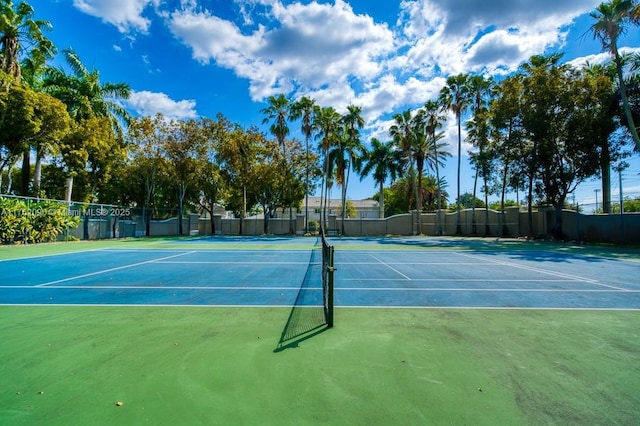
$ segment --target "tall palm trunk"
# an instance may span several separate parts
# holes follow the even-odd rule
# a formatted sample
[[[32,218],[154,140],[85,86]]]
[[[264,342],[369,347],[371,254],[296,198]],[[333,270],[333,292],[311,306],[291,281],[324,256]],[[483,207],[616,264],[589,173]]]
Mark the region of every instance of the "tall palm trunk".
[[[457,197],[456,208],[457,212],[456,225],[456,235],[462,235],[461,216],[460,196],[461,180],[461,115],[457,113],[458,139],[458,152],[457,175]]]
[[[379,204],[380,204],[379,208],[380,214],[380,219],[384,219],[385,211],[384,201],[385,203],[384,195],[384,183],[385,182],[381,181],[379,183],[380,187]]]
[[[423,202],[422,199],[422,178],[424,165],[419,163],[417,165],[417,174],[416,197],[417,222],[418,229],[417,230],[418,235],[422,235],[422,221],[421,219]]]
[[[620,86],[621,97],[622,97],[624,113],[628,123],[628,127],[636,145],[636,151],[640,152],[640,140],[631,112],[626,91],[626,85],[624,81],[623,73],[622,69],[623,67],[621,58],[617,48],[614,43],[613,48],[614,58],[616,65],[616,69],[619,82]]]
[[[434,151],[435,167],[437,183],[437,197],[436,204],[437,208],[436,221],[436,235],[442,235],[440,220],[441,198],[441,186],[439,169],[438,156],[437,144],[435,136],[435,132],[432,133],[432,138],[434,142]]]
[[[309,137],[307,134],[305,139],[306,151],[306,156],[305,179],[305,234],[309,232],[308,221],[309,223],[309,211],[308,207],[309,201]]]

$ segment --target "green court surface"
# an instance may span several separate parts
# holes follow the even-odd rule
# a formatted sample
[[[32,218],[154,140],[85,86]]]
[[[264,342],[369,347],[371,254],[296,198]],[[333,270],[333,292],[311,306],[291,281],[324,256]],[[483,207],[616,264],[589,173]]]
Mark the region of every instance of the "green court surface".
[[[3,361],[0,370],[0,425],[224,424],[335,425],[452,424],[634,424],[640,416],[640,314],[636,312],[502,310],[340,309],[336,311],[336,326],[284,350],[274,350],[289,310],[281,308],[43,307],[0,307]]]
[[[282,344],[281,338],[293,311],[318,308],[283,306],[116,306],[0,304],[0,425],[112,425],[116,424],[195,425],[407,425],[636,424],[640,416],[640,309],[540,309],[424,307],[336,307],[334,328],[317,328]],[[523,266],[517,269],[528,273],[568,263],[550,254],[568,252],[586,268],[600,269],[607,259],[621,259],[619,267],[634,269],[639,251],[610,247],[572,247],[502,240],[418,239],[334,240],[345,265],[338,264],[338,274],[347,275],[349,252],[378,245],[380,251],[407,250],[407,246],[449,254],[457,250],[501,250],[489,256],[511,256],[516,246],[525,262],[536,262],[537,268],[503,260],[491,265]],[[195,239],[145,239],[0,248],[0,259],[31,258],[106,248],[211,250],[210,241]],[[309,250],[307,239],[218,239],[216,243],[225,250]],[[625,287],[614,292],[637,301],[636,282],[626,275],[617,278]],[[577,277],[564,273],[563,285],[582,286]],[[10,270],[11,261],[1,261],[0,269]],[[131,290],[124,287],[110,290],[116,295]],[[585,290],[590,297],[609,292]],[[5,292],[21,290],[26,283]],[[563,292],[547,291],[562,298]],[[80,295],[89,289],[78,286]],[[168,265],[153,263],[155,269]]]

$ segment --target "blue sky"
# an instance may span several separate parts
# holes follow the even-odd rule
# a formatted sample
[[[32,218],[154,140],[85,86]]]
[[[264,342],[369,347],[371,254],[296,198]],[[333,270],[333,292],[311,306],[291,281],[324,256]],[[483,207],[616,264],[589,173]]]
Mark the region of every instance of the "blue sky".
[[[239,0],[31,0],[38,18],[50,21],[54,28],[48,35],[60,50],[72,47],[87,67],[99,70],[102,82],[128,82],[133,92],[126,106],[135,115],[154,115],[157,111],[174,118],[213,117],[219,112],[243,126],[260,125],[266,96],[283,93],[294,99],[305,95],[314,98],[318,104],[344,111],[349,104],[361,105],[367,124],[363,134],[365,141],[374,136],[385,140],[392,115],[436,97],[448,75],[466,72],[497,76],[507,75],[534,54],[564,52],[564,61],[606,61],[598,43],[587,32],[592,20],[588,15],[601,0],[396,0],[337,0],[333,1]],[[640,196],[640,162],[637,156],[623,176],[624,194]],[[361,182],[351,179],[348,196],[353,199],[369,197],[377,190],[370,178]],[[583,203],[594,203],[599,181],[582,184],[576,199]],[[472,190],[472,173],[465,154],[471,147],[463,146],[463,192]],[[444,172],[451,193],[455,198],[456,162],[452,157]],[[633,27],[619,45],[636,49],[640,44],[640,31]],[[455,120],[451,116],[446,133],[452,153],[457,154]]]

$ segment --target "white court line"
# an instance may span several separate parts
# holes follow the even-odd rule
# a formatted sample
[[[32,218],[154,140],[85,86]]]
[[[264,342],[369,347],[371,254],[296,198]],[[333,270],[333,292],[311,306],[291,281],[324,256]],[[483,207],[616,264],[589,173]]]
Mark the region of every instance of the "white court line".
[[[41,255],[27,256],[23,257],[15,258],[0,259],[0,262],[5,262],[25,260],[31,260],[35,259],[44,258],[74,254],[81,254],[90,252],[103,251],[106,249],[100,248],[92,249],[78,251],[74,251],[58,253],[47,254]]]
[[[372,254],[370,254],[371,257],[375,259],[381,264],[387,267],[398,274],[405,278],[407,280],[411,280],[411,278],[404,274],[399,271],[383,261]]]
[[[209,249],[192,249],[191,253],[205,253],[209,254],[214,253],[254,253],[259,254],[275,252],[278,253],[285,253],[289,252],[294,253],[302,253],[309,252],[310,247],[298,249],[285,249],[281,250],[277,249],[227,249],[225,250],[213,248]],[[172,247],[161,247],[157,248],[155,247],[150,249],[146,248],[135,249],[133,248],[129,249],[113,248],[100,249],[100,250],[117,253],[118,252],[148,252],[148,253],[165,251],[172,252],[182,252],[184,249]]]
[[[433,291],[442,292],[544,292],[583,293],[640,293],[640,290],[610,289],[611,290],[603,289],[528,289],[524,289],[514,288],[516,289],[502,288],[495,289],[487,288],[480,289],[476,288],[394,288],[373,288],[369,287],[365,288],[357,287],[347,287],[345,288],[339,288],[335,291],[341,291],[345,290],[350,291],[372,291],[376,292],[383,291],[389,291],[396,292],[400,291],[423,292]]]
[[[45,287],[48,289],[84,289],[82,290],[101,289],[130,290],[214,290],[249,290],[253,291],[257,290],[290,291],[300,291],[300,286],[284,287],[267,287],[245,286],[226,286],[222,287],[208,286],[110,286],[94,285],[96,286],[86,285],[79,286],[71,285],[53,285]],[[322,291],[322,288],[308,288],[304,291]],[[28,289],[34,287],[3,287],[0,288],[21,288]]]
[[[483,279],[479,278],[467,279],[426,278],[425,278],[415,278],[411,281],[422,282],[494,282],[512,282],[516,283],[523,282],[521,283],[532,282],[536,283],[547,282],[576,282],[576,279]],[[343,281],[356,281],[360,282],[373,281],[395,281],[402,282],[407,280],[395,278],[347,278]]]
[[[158,261],[154,263],[165,264],[226,264],[249,265],[302,265],[315,264],[319,264],[322,262],[267,262],[263,261],[259,262],[245,262],[223,261]]]
[[[563,273],[556,272],[528,266],[516,264],[516,263],[505,261],[500,261],[489,259],[485,259],[487,263],[491,263],[506,266],[542,273],[554,276],[567,278],[572,279],[579,282],[585,282],[600,286],[622,291],[627,291],[626,289],[601,283],[597,280],[587,278]],[[476,256],[463,253],[455,253],[461,256],[477,259],[479,258]]]
[[[436,265],[441,266],[454,265],[477,266],[486,265],[486,262],[393,262],[393,265],[414,265],[431,266]],[[340,265],[376,265],[380,264],[380,261],[376,262],[340,262]],[[370,254],[372,257],[374,255]]]
[[[49,286],[53,284],[57,284],[63,282],[74,280],[87,277],[101,274],[114,271],[125,269],[142,265],[152,263],[166,259],[178,257],[191,254],[195,252],[187,252],[175,255],[157,259],[141,262],[108,269],[71,277],[53,281],[46,283],[40,284],[33,287],[42,287]]]

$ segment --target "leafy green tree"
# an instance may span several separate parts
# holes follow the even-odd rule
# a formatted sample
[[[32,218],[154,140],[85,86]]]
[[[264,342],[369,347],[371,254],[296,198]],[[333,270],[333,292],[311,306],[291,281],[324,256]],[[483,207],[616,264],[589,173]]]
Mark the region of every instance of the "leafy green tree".
[[[567,195],[573,192],[578,184],[597,173],[599,168],[599,158],[597,150],[593,150],[593,142],[599,136],[601,123],[608,107],[602,104],[603,97],[599,90],[610,91],[610,86],[600,86],[581,71],[566,65],[559,65],[553,60],[543,60],[538,65],[529,68],[523,82],[523,103],[522,112],[524,129],[536,148],[537,168],[540,187],[545,200],[555,207],[555,221],[552,231],[555,238],[563,238],[562,225],[562,211]]]
[[[482,200],[476,197],[471,193],[465,191],[455,202],[465,209],[471,209],[475,207],[478,208],[484,208],[485,204]]]
[[[57,152],[61,140],[69,131],[71,122],[64,105],[56,99],[46,94],[36,92],[24,85],[12,85],[5,91],[0,91],[0,174],[5,167],[14,163],[31,145],[35,146],[37,155],[35,188],[38,189],[40,185],[40,169],[42,158],[47,152]]]
[[[399,214],[405,214],[415,207],[415,194],[413,181],[411,176],[404,176],[393,183],[389,188],[385,188],[385,199],[388,200],[386,210],[388,216]],[[419,210],[422,211],[432,211],[438,203],[437,201],[438,191],[438,184],[433,176],[427,175],[422,178],[422,196],[423,204]],[[447,186],[445,181],[440,181],[440,197],[441,195],[440,205],[445,206],[448,195],[444,188]],[[374,196],[380,195],[376,193]]]
[[[122,143],[124,136],[124,127],[130,120],[130,115],[117,101],[121,99],[127,99],[131,93],[128,85],[124,83],[101,83],[99,70],[88,71],[76,53],[71,48],[64,51],[64,57],[73,74],[66,74],[62,69],[50,68],[43,82],[44,90],[61,100],[66,106],[72,118],[80,124],[95,117],[106,118],[109,122],[112,131],[115,135],[115,141]],[[70,173],[67,185],[68,202],[72,193],[74,173]],[[82,150],[82,144],[76,145],[78,150]]]
[[[76,177],[81,177],[80,184],[75,185],[77,198],[84,201],[95,201],[98,185],[103,182],[108,176],[111,166],[106,164],[112,153],[111,149],[114,143],[114,138],[109,121],[105,118],[93,117],[72,125],[70,132],[60,141],[59,151],[67,174],[67,185],[65,193],[65,201],[70,201],[73,188],[71,185]]]
[[[135,194],[131,201],[143,208],[143,214],[147,236],[149,235],[151,217],[158,214],[158,208],[165,206],[163,194],[164,183],[169,181],[170,167],[163,150],[164,138],[164,128],[166,124],[166,119],[162,114],[158,114],[154,117],[140,117],[132,119],[129,125],[127,135],[127,144],[131,156],[130,173],[129,179],[123,179],[129,194]]]
[[[218,161],[217,146],[226,143],[224,141],[229,138],[233,127],[232,123],[221,114],[218,114],[216,120],[207,119],[203,119],[203,125],[207,136],[206,145],[206,154],[198,181],[198,185],[200,193],[197,201],[201,209],[209,213],[211,219],[211,233],[216,234],[215,222],[213,217],[220,201],[227,197],[228,190],[223,175],[223,171]]]
[[[7,89],[0,91],[0,176],[5,167],[9,167],[14,164],[17,159],[29,146],[29,139],[31,135],[35,135],[39,131],[39,126],[35,111],[37,107],[37,94],[27,87],[16,85],[10,85]]]
[[[195,184],[202,172],[203,164],[202,160],[206,155],[206,147],[207,137],[206,132],[203,128],[201,120],[187,119],[189,120],[173,120],[166,122],[163,131],[163,141],[162,149],[164,156],[169,164],[170,177],[175,186],[178,211],[178,229],[179,235],[183,235],[183,228],[182,219],[185,209],[185,201],[189,191],[195,195],[196,191]]]
[[[42,164],[45,157],[49,155],[56,155],[59,151],[61,142],[71,128],[72,122],[64,104],[57,99],[45,93],[37,93],[37,99],[36,116],[40,123],[39,130],[31,139],[31,143],[35,149],[36,159],[34,175],[34,191],[38,194],[40,190],[42,171]]]
[[[253,127],[245,131],[241,126],[235,125],[228,138],[218,140],[216,144],[217,161],[223,173],[223,177],[229,189],[229,194],[225,204],[240,218],[240,233],[243,233],[243,222],[247,215],[247,206],[257,204],[257,199],[252,182],[255,176],[255,170],[258,163],[258,153],[263,149],[267,142],[263,134]]]
[[[5,91],[12,84],[22,84],[22,74],[21,57],[33,66],[34,70],[55,54],[56,50],[52,42],[43,34],[52,28],[51,24],[47,21],[34,19],[34,8],[24,0],[17,4],[10,0],[5,0],[0,3],[0,70],[11,78],[2,78],[2,87]],[[25,195],[29,193],[31,148],[30,144],[26,144],[22,153],[22,177],[21,192]],[[33,82],[33,73],[29,73],[28,82]]]

